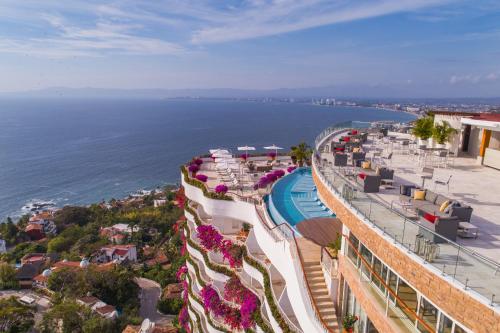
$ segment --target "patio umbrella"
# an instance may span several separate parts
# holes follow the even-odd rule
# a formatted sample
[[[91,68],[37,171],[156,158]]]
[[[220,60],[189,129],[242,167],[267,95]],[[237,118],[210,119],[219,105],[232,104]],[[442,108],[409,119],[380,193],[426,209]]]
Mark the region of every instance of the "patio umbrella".
[[[248,151],[254,151],[256,150],[255,147],[249,146],[240,146],[242,147],[237,147],[238,151],[245,151],[245,155],[248,155]]]
[[[209,151],[211,155],[216,154],[229,154],[229,151],[226,149],[219,148],[217,149],[210,149]]]
[[[277,150],[279,150],[284,149],[284,148],[277,146],[273,144],[274,145],[269,146],[265,146],[264,149],[269,150],[275,150],[275,153],[277,157]]]

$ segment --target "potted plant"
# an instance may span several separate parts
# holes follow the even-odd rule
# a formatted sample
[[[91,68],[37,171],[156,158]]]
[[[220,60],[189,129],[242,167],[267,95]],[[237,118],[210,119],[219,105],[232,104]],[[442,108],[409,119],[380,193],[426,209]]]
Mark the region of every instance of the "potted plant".
[[[332,257],[333,258],[337,258],[338,256],[338,251],[340,251],[341,247],[341,236],[337,231],[337,234],[336,239],[328,244],[326,248]]]
[[[448,143],[451,136],[452,135],[458,133],[456,129],[450,126],[450,124],[446,121],[442,121],[441,124],[436,124],[433,129],[432,138],[436,141],[438,149],[439,148],[444,148],[446,143]]]
[[[300,168],[301,167],[303,166],[305,162],[309,161],[311,156],[312,156],[312,150],[309,145],[308,146],[305,142],[301,142],[299,145],[291,147],[291,153],[290,151],[291,156],[295,158]]]
[[[412,130],[412,134],[419,139],[419,145],[427,145],[427,141],[433,134],[434,122],[434,118],[430,116],[425,116],[427,117],[423,117],[416,120],[414,128]]]
[[[357,321],[358,321],[359,317],[351,314],[346,314],[343,319],[342,323],[343,327],[345,333],[352,333],[354,330],[354,326]]]

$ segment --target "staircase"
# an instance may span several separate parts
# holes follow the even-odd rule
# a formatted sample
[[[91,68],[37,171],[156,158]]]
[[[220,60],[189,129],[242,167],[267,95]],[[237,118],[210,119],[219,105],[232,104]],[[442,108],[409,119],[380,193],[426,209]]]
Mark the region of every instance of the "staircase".
[[[306,239],[300,239],[298,240],[299,249],[304,260],[303,265],[307,282],[311,291],[311,295],[315,303],[321,318],[331,332],[341,332],[334,304],[328,293],[328,291],[323,274],[323,272],[320,261],[321,259],[321,247]]]

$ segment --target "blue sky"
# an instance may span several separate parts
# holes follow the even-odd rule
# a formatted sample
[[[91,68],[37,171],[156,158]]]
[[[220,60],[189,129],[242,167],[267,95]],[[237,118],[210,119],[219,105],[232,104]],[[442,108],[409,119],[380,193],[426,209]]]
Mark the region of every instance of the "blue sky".
[[[66,0],[0,0],[0,91],[34,90],[51,87],[148,88],[225,88],[264,89],[330,86],[353,96],[363,95],[363,90],[374,89],[388,97],[399,95],[422,97],[500,96],[500,2],[496,0],[475,1],[457,0],[247,0],[240,1],[202,0],[122,0],[118,1]]]

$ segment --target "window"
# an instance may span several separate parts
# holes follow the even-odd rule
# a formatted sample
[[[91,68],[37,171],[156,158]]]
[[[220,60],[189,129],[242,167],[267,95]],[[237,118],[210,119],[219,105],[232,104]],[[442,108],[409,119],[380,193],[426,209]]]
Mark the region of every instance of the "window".
[[[439,333],[451,333],[452,331],[453,321],[448,318],[448,317],[441,313],[440,316],[440,321],[439,325],[438,330]]]
[[[347,255],[350,260],[356,265],[357,265],[357,254],[354,249],[356,249],[357,250],[359,246],[359,241],[351,232],[349,236],[349,241],[350,241],[347,247],[348,247]]]
[[[403,280],[399,279],[398,287],[397,292],[398,297],[404,302],[409,309],[403,306],[399,302],[397,305],[410,321],[413,322],[415,318],[414,315],[417,311],[418,299],[416,291],[411,287]]]
[[[423,297],[421,299],[420,306],[418,314],[424,321],[427,325],[431,327],[433,331],[435,331],[437,322],[438,314],[438,310],[428,301]],[[417,326],[420,331],[424,332],[428,332],[424,325],[423,325],[419,322]]]
[[[455,324],[454,333],[467,333],[466,330],[461,327],[457,324]]]
[[[361,269],[364,275],[368,277],[370,276],[370,273],[369,266],[371,266],[372,260],[372,253],[362,244],[361,243],[360,252],[360,253],[363,258],[365,262],[361,262],[361,259],[359,265],[361,265]],[[368,267],[366,264],[364,263],[368,263]]]
[[[396,292],[397,288],[397,280],[398,278],[396,274],[390,270],[389,271],[388,286],[392,291]],[[389,297],[392,302],[395,302],[395,297],[390,294]]]
[[[378,258],[374,257],[373,262],[373,268],[374,270],[383,280],[385,283],[387,276],[387,266],[384,265]],[[372,274],[372,281],[377,288],[385,295],[386,289],[385,287],[378,277],[375,276],[375,274]]]

